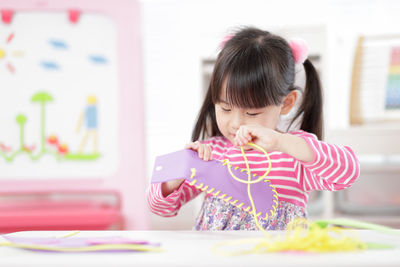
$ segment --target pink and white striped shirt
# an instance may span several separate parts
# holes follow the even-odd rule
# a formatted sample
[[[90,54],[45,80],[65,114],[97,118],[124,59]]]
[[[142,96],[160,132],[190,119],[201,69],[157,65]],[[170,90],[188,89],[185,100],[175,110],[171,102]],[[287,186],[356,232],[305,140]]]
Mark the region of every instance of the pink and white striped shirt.
[[[313,162],[302,162],[287,154],[278,151],[274,151],[269,153],[272,164],[272,168],[267,177],[275,187],[278,194],[279,203],[277,215],[268,222],[264,222],[265,228],[270,229],[283,229],[291,216],[287,211],[288,209],[301,215],[297,215],[304,217],[309,192],[313,190],[327,190],[332,191],[344,189],[352,185],[359,175],[360,169],[357,157],[349,147],[330,144],[318,140],[315,135],[302,131],[297,131],[289,133],[304,138],[310,146],[314,152],[315,156]],[[218,230],[223,229],[249,229],[254,227],[247,222],[239,222],[245,219],[245,215],[237,215],[238,211],[227,207],[222,210],[217,205],[230,205],[223,201],[219,201],[209,193],[204,200],[211,202],[203,205],[202,209],[219,209],[212,212],[201,210],[196,229]],[[161,184],[152,184],[149,188],[147,194],[147,201],[152,212],[165,217],[175,216],[182,205],[199,195],[202,191],[184,182],[180,187],[165,198],[161,192]],[[240,168],[246,168],[240,149],[234,146],[225,137],[214,137],[202,142],[209,144],[212,148],[213,159],[222,161],[228,159],[231,164]],[[253,149],[245,152],[251,172],[260,176],[264,174],[268,166],[268,161],[262,152]],[[227,213],[231,212],[238,216],[233,223],[233,218],[229,214],[225,216],[227,221],[220,225],[210,226],[210,222],[216,221],[209,216],[217,216],[219,212]],[[280,220],[284,221],[283,226],[272,228],[267,225],[276,223]],[[246,213],[242,209],[239,213]],[[279,216],[286,216],[280,219]],[[201,217],[208,216],[206,219]]]

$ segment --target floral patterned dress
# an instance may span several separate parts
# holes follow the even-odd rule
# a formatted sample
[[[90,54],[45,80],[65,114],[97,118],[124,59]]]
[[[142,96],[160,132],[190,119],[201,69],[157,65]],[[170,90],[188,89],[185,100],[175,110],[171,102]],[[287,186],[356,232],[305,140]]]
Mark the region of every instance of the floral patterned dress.
[[[206,196],[194,227],[195,230],[258,230],[258,228],[251,213],[247,212],[242,209],[230,204],[219,198],[209,194]],[[265,220],[261,218],[259,220],[260,225],[267,230],[285,230],[289,222],[297,218],[307,218],[305,208],[286,202],[280,201],[276,211],[273,216]]]

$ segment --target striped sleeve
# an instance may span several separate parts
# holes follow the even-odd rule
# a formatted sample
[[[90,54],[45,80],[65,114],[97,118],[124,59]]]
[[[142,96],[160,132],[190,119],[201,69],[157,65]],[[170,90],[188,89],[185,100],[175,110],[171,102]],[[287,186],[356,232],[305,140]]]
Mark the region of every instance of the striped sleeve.
[[[299,167],[299,171],[303,180],[303,187],[306,191],[315,190],[327,190],[334,191],[343,189],[351,186],[359,176],[360,172],[360,167],[358,159],[352,149],[346,146],[342,146],[331,144],[318,140],[315,135],[304,132],[297,132],[296,135],[302,137],[307,142],[314,152],[314,160],[311,162],[300,162]]]
[[[193,186],[190,185],[185,181],[179,188],[164,198],[161,188],[162,183],[151,184],[147,190],[146,195],[147,202],[151,212],[164,217],[172,217],[177,215],[180,207],[191,200],[201,193],[202,191]]]
[[[179,210],[181,206],[198,196],[202,191],[191,185],[185,181],[180,187],[166,197],[163,196],[161,188],[162,183],[151,184],[147,190],[146,195],[147,202],[149,207],[152,212],[158,215],[165,217],[172,217],[177,215]],[[221,143],[220,138],[213,137],[207,140],[201,141],[201,143],[209,144],[214,152],[215,144]]]
[[[216,151],[218,155],[219,152],[220,153],[226,149],[226,142],[222,139],[224,138],[220,137],[216,136],[218,137],[212,137],[208,139],[200,141],[202,144],[206,144],[210,145],[211,148],[213,152],[213,155]]]

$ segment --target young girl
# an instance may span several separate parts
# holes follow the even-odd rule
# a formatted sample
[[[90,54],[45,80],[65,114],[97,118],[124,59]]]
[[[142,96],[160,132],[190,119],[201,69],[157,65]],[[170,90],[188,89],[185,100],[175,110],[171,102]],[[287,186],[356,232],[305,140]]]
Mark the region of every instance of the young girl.
[[[275,187],[278,194],[279,204],[274,215],[266,220],[259,217],[259,222],[262,227],[268,230],[276,229],[283,230],[292,219],[299,218],[306,218],[306,208],[309,192],[313,190],[339,190],[349,187],[359,175],[359,162],[353,151],[348,147],[329,144],[320,140],[322,136],[322,94],[318,75],[311,62],[307,58],[305,46],[300,42],[294,42],[289,45],[283,38],[257,28],[244,28],[226,41],[218,56],[207,93],[194,128],[191,142],[184,147],[197,151],[200,158],[207,160],[215,159],[221,161],[228,159],[233,166],[246,169],[246,165],[241,153],[240,146],[244,147],[251,172],[260,176],[264,174],[268,166],[268,161],[263,153],[247,145],[251,141],[268,151],[272,164],[272,168],[267,177]],[[255,230],[257,227],[251,214],[208,193],[195,223],[195,230]],[[147,193],[147,198],[151,211],[164,217],[175,216],[182,205],[194,198],[202,192],[183,180],[175,180],[158,184],[152,184]]]

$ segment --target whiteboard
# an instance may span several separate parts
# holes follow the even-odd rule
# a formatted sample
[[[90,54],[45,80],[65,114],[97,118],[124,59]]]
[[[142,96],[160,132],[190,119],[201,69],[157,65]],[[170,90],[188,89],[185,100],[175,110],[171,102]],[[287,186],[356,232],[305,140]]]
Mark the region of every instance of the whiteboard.
[[[0,166],[1,170],[0,179],[27,179],[48,178],[53,179],[69,177],[90,178],[108,177],[115,172],[119,164],[118,151],[118,108],[119,93],[117,61],[116,29],[113,21],[105,16],[95,14],[85,13],[76,24],[69,22],[66,12],[17,12],[11,25],[0,29]]]

